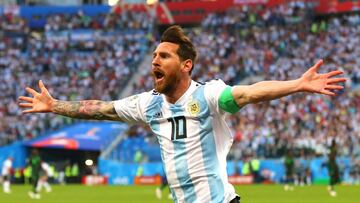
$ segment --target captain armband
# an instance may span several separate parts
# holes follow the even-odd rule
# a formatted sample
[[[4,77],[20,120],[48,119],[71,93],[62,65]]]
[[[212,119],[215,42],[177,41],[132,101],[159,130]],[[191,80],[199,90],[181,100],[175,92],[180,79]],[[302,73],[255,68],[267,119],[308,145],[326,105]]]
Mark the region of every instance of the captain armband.
[[[221,94],[219,100],[219,105],[221,109],[229,113],[233,114],[239,111],[240,109],[235,100],[232,94],[232,88],[229,86],[225,88]]]

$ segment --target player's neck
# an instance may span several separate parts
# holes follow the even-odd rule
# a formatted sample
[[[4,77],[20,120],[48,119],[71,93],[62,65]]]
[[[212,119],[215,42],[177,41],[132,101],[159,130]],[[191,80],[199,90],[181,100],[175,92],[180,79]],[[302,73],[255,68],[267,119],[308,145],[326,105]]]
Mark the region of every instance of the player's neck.
[[[177,86],[175,91],[173,91],[173,94],[167,94],[165,95],[167,102],[171,103],[172,104],[176,103],[179,99],[183,96],[190,86],[192,80],[190,78],[186,80],[182,80]]]

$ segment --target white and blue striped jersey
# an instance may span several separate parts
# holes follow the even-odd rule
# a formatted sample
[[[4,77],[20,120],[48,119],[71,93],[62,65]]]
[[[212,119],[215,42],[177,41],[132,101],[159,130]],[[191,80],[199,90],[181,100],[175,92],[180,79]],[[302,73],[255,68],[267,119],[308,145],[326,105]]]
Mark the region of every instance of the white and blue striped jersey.
[[[131,123],[144,123],[150,126],[153,132],[157,136],[161,150],[161,155],[170,189],[175,202],[181,202],[192,203],[196,202],[203,203],[228,203],[237,196],[233,187],[228,181],[226,169],[226,157],[233,142],[233,138],[225,120],[227,113],[219,108],[219,98],[224,89],[228,87],[222,80],[214,80],[204,84],[202,84],[192,81],[190,86],[181,98],[174,104],[167,102],[164,95],[151,91],[132,96],[121,100],[115,101],[114,105],[117,113],[123,121]]]

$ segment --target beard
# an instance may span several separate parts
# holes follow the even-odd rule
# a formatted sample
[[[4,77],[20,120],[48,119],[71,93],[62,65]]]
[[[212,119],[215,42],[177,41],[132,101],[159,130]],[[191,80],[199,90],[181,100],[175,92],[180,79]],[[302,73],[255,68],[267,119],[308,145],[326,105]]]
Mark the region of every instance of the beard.
[[[180,73],[173,73],[175,74],[168,75],[164,75],[164,79],[159,82],[156,82],[156,78],[154,78],[154,89],[159,93],[163,94],[168,95],[175,91],[177,86],[180,82],[181,78]]]

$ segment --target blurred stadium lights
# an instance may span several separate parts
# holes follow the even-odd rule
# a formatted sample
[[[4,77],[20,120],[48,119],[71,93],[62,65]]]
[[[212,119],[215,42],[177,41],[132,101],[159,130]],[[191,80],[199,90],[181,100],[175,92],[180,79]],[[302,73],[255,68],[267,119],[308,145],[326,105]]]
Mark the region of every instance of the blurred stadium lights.
[[[149,6],[150,5],[154,4],[158,2],[158,0],[146,0],[146,2]]]
[[[146,3],[145,2],[148,4],[152,4],[158,2],[158,0],[108,0],[108,5],[113,6],[119,3],[132,4]]]
[[[89,159],[88,158],[85,162],[85,165],[88,166],[92,166],[93,164],[93,160]]]
[[[109,6],[113,6],[116,5],[119,0],[108,0],[108,4]]]
[[[108,0],[108,5],[113,6],[117,4],[118,3],[125,3],[132,4],[141,3],[145,3],[146,1],[146,4],[151,5],[158,2],[160,0]]]

